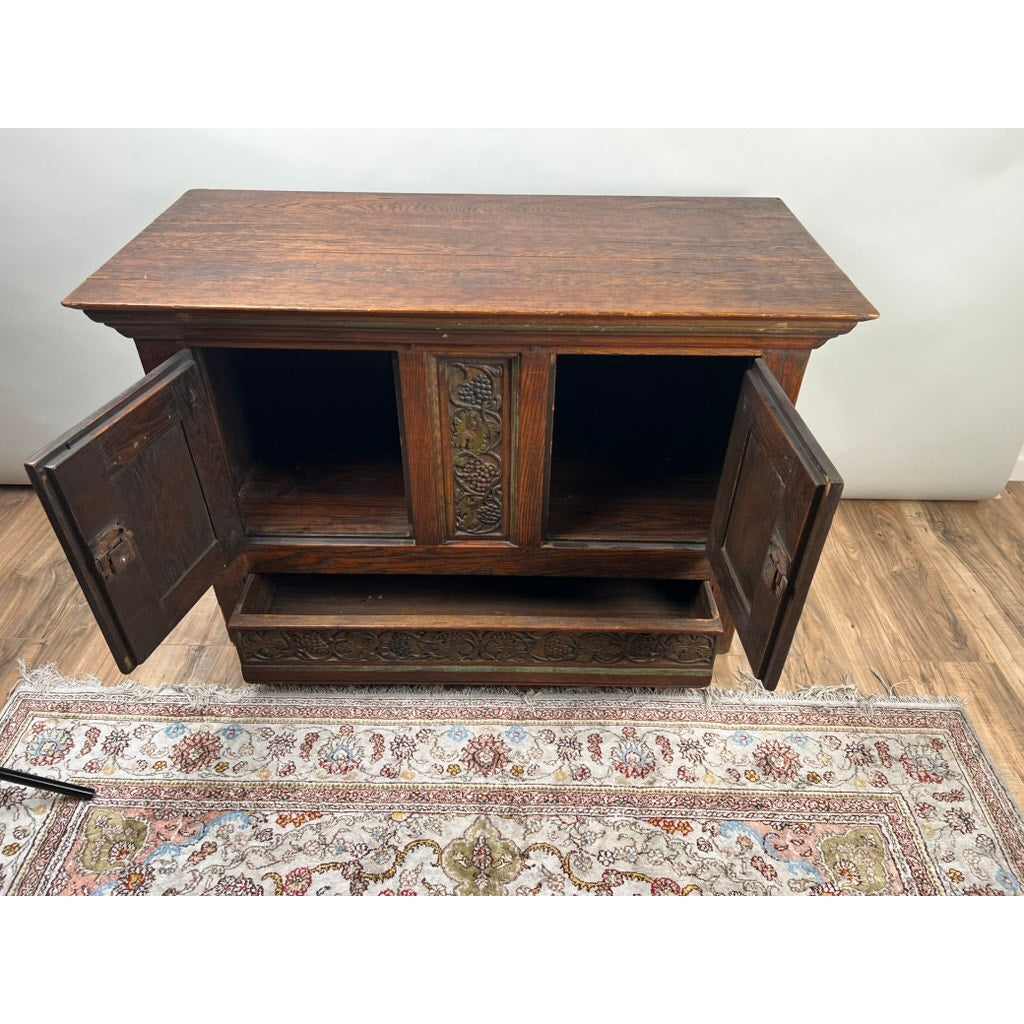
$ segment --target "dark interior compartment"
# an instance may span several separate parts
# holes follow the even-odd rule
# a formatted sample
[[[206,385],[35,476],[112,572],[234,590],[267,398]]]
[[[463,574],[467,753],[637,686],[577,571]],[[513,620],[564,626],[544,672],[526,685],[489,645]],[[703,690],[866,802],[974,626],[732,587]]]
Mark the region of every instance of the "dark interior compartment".
[[[558,356],[548,513],[548,535],[551,540],[590,541],[705,542],[742,378],[751,360],[736,357],[600,356]]]
[[[205,355],[228,445],[237,468],[243,520],[249,535],[410,536],[411,530],[405,482],[393,352],[353,351],[233,349],[207,351]]]

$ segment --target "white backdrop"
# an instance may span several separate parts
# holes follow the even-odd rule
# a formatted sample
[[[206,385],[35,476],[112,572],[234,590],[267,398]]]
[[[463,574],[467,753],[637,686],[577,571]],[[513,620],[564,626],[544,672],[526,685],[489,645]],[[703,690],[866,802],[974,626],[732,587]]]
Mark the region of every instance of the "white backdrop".
[[[140,376],[133,344],[59,301],[188,187],[393,191],[781,196],[882,314],[813,354],[798,407],[846,479],[848,497],[985,498],[1000,492],[1024,443],[1024,137],[1016,108],[1014,35],[984,3],[973,5],[971,25],[903,18],[864,2],[824,23],[820,4],[735,5],[699,14],[687,5],[386,5],[372,12],[291,3],[262,16],[251,5],[181,4],[147,13],[143,5],[90,5],[19,15],[0,74],[6,104],[0,170],[0,482],[24,483],[23,458]]]

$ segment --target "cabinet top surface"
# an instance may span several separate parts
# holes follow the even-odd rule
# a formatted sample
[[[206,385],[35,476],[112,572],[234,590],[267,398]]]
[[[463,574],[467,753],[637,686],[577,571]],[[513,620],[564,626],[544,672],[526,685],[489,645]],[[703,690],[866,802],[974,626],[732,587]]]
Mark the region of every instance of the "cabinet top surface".
[[[189,191],[63,301],[65,305],[95,313],[159,315],[276,313],[344,317],[365,321],[447,317],[533,321],[592,320],[613,324],[649,320],[736,320],[835,324],[838,333],[878,314],[781,201],[769,198],[457,195],[195,190]]]

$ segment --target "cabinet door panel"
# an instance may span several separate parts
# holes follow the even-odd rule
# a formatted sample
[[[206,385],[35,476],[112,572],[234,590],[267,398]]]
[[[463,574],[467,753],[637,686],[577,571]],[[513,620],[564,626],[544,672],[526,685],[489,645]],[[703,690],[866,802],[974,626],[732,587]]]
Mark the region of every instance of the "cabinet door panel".
[[[126,673],[146,658],[242,549],[243,532],[231,479],[204,378],[189,352],[182,352],[159,366],[143,380],[29,461],[25,466],[119,667]]]
[[[842,488],[842,480],[763,361],[757,359],[744,379],[712,520],[709,541],[709,558],[752,668],[769,690],[777,685]]]

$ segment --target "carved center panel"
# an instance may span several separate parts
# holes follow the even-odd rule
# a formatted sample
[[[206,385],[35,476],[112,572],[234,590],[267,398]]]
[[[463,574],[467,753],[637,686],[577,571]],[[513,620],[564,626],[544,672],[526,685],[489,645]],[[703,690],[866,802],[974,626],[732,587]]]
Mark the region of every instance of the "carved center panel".
[[[510,393],[513,359],[466,360],[442,358],[439,362],[443,417],[448,436],[450,503],[447,519],[450,536],[505,539],[509,536],[508,496],[511,426],[509,421]]]

